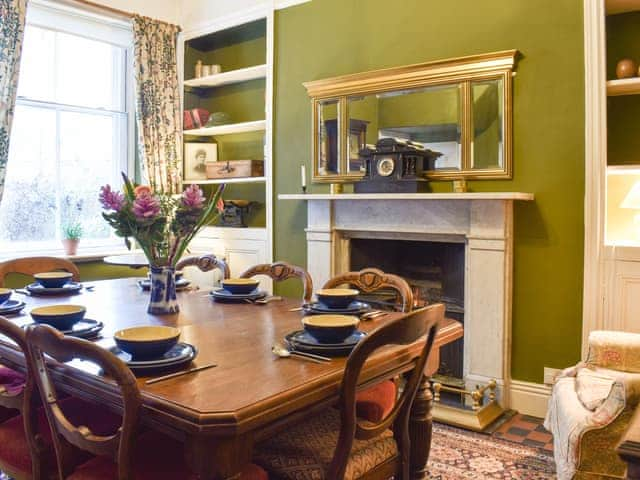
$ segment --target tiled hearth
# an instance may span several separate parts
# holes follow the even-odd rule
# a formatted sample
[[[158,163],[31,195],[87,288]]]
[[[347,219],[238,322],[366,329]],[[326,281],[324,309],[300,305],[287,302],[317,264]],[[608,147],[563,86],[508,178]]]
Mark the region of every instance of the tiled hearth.
[[[498,193],[428,194],[337,194],[279,195],[280,200],[308,200],[307,267],[316,284],[321,285],[332,276],[350,270],[351,239],[377,239],[431,242],[452,242],[464,244],[465,267],[464,284],[464,312],[465,322],[463,376],[469,387],[495,378],[499,386],[499,396],[504,406],[509,406],[508,390],[510,374],[511,299],[513,226],[513,202],[517,200],[533,200],[532,193]]]

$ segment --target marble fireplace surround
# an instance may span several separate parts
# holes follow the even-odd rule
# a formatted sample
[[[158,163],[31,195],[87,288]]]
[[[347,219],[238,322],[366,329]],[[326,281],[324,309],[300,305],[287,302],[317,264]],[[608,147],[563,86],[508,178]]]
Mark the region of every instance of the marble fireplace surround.
[[[508,397],[510,376],[513,233],[513,201],[533,201],[533,194],[514,192],[491,193],[357,194],[307,194],[279,195],[279,200],[306,200],[308,209],[307,244],[307,268],[317,287],[333,276],[350,270],[350,239],[355,238],[385,239],[441,242],[459,242],[465,244],[465,320],[463,374],[469,388],[495,377],[499,386],[499,396],[503,405],[509,407],[511,402]]]

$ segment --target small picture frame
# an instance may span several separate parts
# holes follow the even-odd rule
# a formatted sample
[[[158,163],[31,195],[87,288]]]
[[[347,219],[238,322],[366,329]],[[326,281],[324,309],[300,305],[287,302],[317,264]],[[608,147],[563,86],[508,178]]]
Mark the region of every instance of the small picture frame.
[[[183,176],[185,181],[200,180],[207,180],[206,169],[206,163],[217,161],[217,144],[213,143],[184,143],[184,172]]]

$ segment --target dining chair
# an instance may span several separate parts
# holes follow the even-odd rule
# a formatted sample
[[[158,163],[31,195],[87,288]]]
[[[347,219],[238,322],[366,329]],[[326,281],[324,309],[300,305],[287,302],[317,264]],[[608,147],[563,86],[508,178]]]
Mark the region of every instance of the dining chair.
[[[176,270],[181,270],[186,267],[190,266],[194,266],[203,272],[207,272],[218,268],[222,273],[224,278],[226,279],[230,277],[230,270],[226,262],[212,254],[205,254],[207,255],[185,257],[176,263]]]
[[[396,303],[396,308],[404,312],[412,311],[414,299],[410,285],[401,277],[393,274],[389,274],[375,268],[367,268],[359,271],[347,272],[332,278],[326,282],[323,288],[334,288],[346,284],[352,286],[365,293],[369,293],[384,289],[391,289],[395,291],[397,296]],[[398,389],[397,380],[385,380],[362,391],[358,392],[356,406],[358,415],[370,421],[378,421],[387,415],[395,405]]]
[[[39,399],[35,391],[34,377],[28,363],[25,375],[5,367],[0,367],[0,406],[3,412],[11,412],[13,415],[4,415],[3,421],[0,425],[0,470],[17,480],[48,479],[54,477],[52,473],[55,469],[55,458],[53,444],[44,409],[39,406]],[[65,397],[60,403],[74,425],[86,424],[96,428],[116,428],[118,419],[115,415],[90,405],[75,397]],[[0,317],[0,334],[12,340],[26,356],[27,348],[25,331],[4,317]],[[76,464],[84,462],[90,457],[86,454],[77,451],[72,453],[70,460]]]
[[[21,258],[0,262],[0,287],[4,287],[5,277],[11,273],[17,273],[27,275],[32,275],[36,273],[60,270],[66,271],[73,274],[73,281],[80,281],[80,273],[76,265],[70,261],[65,259],[53,257],[46,257],[29,257]]]
[[[387,479],[392,477],[402,480],[409,480],[410,450],[409,418],[413,401],[424,374],[424,369],[433,345],[437,329],[444,316],[444,305],[435,304],[412,312],[375,330],[359,343],[347,359],[337,408],[330,408],[287,430],[257,445],[254,451],[254,460],[276,478],[293,480],[329,479],[333,480],[376,479]],[[360,387],[359,379],[363,366],[369,357],[380,348],[390,345],[409,345],[415,342],[423,343],[421,353],[408,377],[405,387],[393,408],[385,418],[375,423],[360,419],[356,415],[356,393]]]
[[[60,479],[77,480],[170,480],[195,479],[186,464],[181,443],[165,435],[154,432],[140,433],[140,413],[142,398],[135,376],[125,363],[107,350],[87,340],[65,336],[48,325],[33,325],[27,328],[28,360],[33,371],[37,372],[35,378],[42,400],[49,425],[54,434],[53,439]],[[115,429],[108,431],[73,424],[59,404],[57,390],[51,374],[53,362],[45,361],[44,354],[58,362],[67,362],[77,357],[97,364],[116,386],[122,400],[123,412],[119,426]],[[256,465],[250,464],[243,471],[240,480],[267,480],[268,476],[265,471]],[[74,446],[95,456],[80,466],[69,461],[68,453]]]
[[[259,275],[265,275],[277,282],[286,280],[292,278],[299,278],[303,284],[303,298],[306,303],[311,301],[313,290],[313,284],[312,279],[308,272],[301,267],[284,262],[277,262],[270,264],[262,264],[251,267],[240,275],[240,278],[250,278]]]
[[[347,272],[336,276],[327,281],[323,287],[324,289],[335,288],[339,286],[347,284],[352,286],[364,293],[370,293],[384,289],[391,289],[395,291],[398,298],[396,308],[404,313],[412,310],[414,298],[411,288],[407,282],[401,277],[397,275],[386,273],[379,269],[375,268],[366,268],[358,271]]]

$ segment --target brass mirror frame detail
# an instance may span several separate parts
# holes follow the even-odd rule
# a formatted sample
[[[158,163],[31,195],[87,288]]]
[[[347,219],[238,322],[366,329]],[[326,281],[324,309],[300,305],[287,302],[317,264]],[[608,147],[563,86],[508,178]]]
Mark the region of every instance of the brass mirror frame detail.
[[[518,52],[516,49],[390,68],[312,81],[303,83],[311,100],[312,106],[312,154],[313,162],[312,181],[318,183],[355,182],[363,176],[360,172],[348,173],[347,143],[349,134],[348,103],[349,96],[373,94],[398,90],[405,90],[438,85],[457,84],[461,86],[462,117],[461,124],[462,165],[460,170],[430,171],[424,176],[434,180],[480,179],[512,179],[512,155],[513,88],[512,83]],[[495,169],[472,169],[473,122],[472,101],[472,82],[503,79],[502,111],[503,153],[503,167]],[[337,100],[339,133],[337,150],[339,173],[335,174],[319,175],[319,114],[322,102],[328,100]]]

